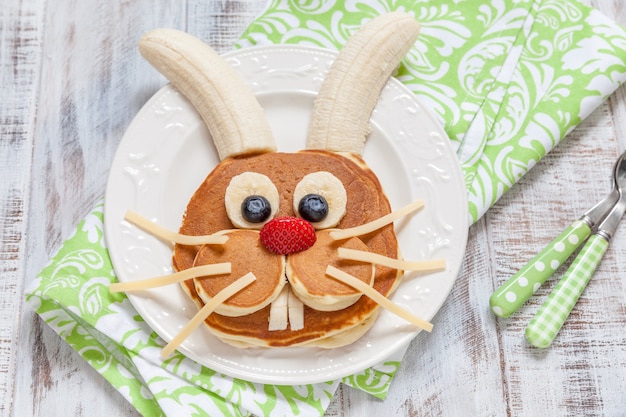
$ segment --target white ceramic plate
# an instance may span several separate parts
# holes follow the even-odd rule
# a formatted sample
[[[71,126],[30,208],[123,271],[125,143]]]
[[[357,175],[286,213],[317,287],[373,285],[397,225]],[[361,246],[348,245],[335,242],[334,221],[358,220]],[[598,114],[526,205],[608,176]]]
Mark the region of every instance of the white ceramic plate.
[[[399,81],[392,79],[385,87],[372,118],[373,129],[363,156],[379,178],[394,210],[416,199],[423,199],[427,206],[409,221],[401,221],[396,225],[401,249],[406,260],[445,258],[447,266],[444,271],[422,276],[407,276],[391,300],[423,318],[431,320],[448,295],[459,271],[466,245],[468,225],[466,193],[460,167],[446,135],[435,119]],[[135,117],[122,140],[113,162],[107,186],[105,204],[105,231],[110,254],[118,279],[122,282],[147,278],[172,272],[170,246],[123,221],[124,212],[131,209],[171,230],[178,230],[187,202],[201,182],[219,161],[207,129],[189,102],[171,86],[166,85],[151,98]],[[302,384],[329,381],[361,371],[384,360],[399,349],[405,348],[417,333],[415,328],[385,310],[368,333],[352,345],[330,350],[313,348],[253,349],[236,349],[224,344],[203,328],[197,329],[179,348],[182,353],[201,364],[223,373],[256,382],[280,384]],[[289,152],[303,149],[313,99],[336,53],[322,49],[282,45],[244,49],[224,55],[251,86],[265,110],[280,150]],[[196,312],[196,308],[176,284],[133,294],[129,297],[139,314],[164,340],[171,340]]]

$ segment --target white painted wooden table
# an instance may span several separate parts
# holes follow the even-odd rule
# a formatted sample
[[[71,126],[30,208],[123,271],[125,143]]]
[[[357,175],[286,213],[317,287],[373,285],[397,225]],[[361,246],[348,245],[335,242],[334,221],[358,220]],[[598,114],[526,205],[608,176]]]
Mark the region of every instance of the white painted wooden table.
[[[23,290],[102,193],[115,148],[132,117],[162,82],[136,52],[135,41],[142,32],[161,25],[183,28],[204,39],[220,51],[226,51],[263,6],[265,1],[185,1],[7,0],[0,9],[0,56],[2,93],[0,97],[0,251],[0,416],[134,416],[138,413],[24,304]],[[514,273],[525,261],[610,189],[609,174],[614,158],[626,148],[626,88],[622,87],[523,179],[471,229],[464,266],[450,297],[435,319],[436,333],[420,335],[412,344],[386,401],[378,401],[350,388],[340,388],[328,411],[328,416],[626,416],[626,221],[622,224],[602,264],[553,346],[545,351],[530,349],[523,340],[523,329],[553,285],[548,285],[510,320],[498,320],[487,310],[488,298],[497,283]],[[621,0],[586,0],[626,26],[626,11]]]

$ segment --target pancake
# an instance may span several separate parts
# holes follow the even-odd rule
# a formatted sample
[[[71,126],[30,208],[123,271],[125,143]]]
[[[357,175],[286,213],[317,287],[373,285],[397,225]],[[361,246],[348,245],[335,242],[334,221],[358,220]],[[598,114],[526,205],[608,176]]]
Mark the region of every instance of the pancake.
[[[280,198],[277,216],[294,216],[292,196],[296,185],[305,175],[322,170],[332,173],[344,184],[347,195],[346,214],[335,228],[341,229],[357,226],[377,219],[391,212],[390,205],[376,176],[358,155],[338,153],[320,150],[307,150],[294,153],[267,153],[229,158],[219,163],[200,186],[189,201],[179,232],[188,235],[206,235],[233,228],[224,205],[225,190],[231,178],[244,172],[257,172],[268,176],[279,191]],[[337,311],[320,311],[304,305],[304,329],[294,331],[289,329],[269,331],[268,326],[270,306],[266,306],[255,312],[241,317],[231,317],[216,313],[210,315],[205,321],[210,331],[226,342],[237,341],[236,345],[278,347],[302,345],[307,346],[335,347],[351,343],[362,335],[373,322],[379,306],[367,297],[361,296],[353,305]],[[369,251],[395,258],[399,256],[397,239],[392,224],[359,238]],[[382,294],[388,297],[399,283],[401,272],[392,268],[376,266],[372,287]],[[201,247],[176,244],[172,261],[176,270],[191,268]],[[199,305],[203,303],[196,291],[193,279],[182,283],[185,292]],[[328,259],[313,256],[310,262],[318,263],[325,269]],[[255,248],[251,248],[230,261],[235,263]]]
[[[314,309],[322,311],[334,311],[346,308],[358,301],[362,294],[349,286],[325,275],[326,265],[332,265],[350,274],[371,285],[374,279],[375,267],[371,264],[337,259],[337,248],[342,247],[364,251],[368,250],[367,245],[357,238],[352,238],[345,241],[334,241],[329,235],[329,230],[324,230],[317,233],[317,240],[314,246],[306,251],[294,254],[289,256],[286,268],[286,275],[293,291],[304,304]],[[320,263],[320,258],[327,261]]]
[[[362,337],[374,324],[378,315],[378,311],[375,312],[356,325],[348,329],[335,334],[299,344],[295,343],[291,346],[306,347],[313,347],[329,349],[345,346],[350,344]],[[214,329],[209,330],[224,342],[238,348],[263,347],[264,346],[249,339],[243,338],[222,333],[220,333]]]
[[[195,289],[202,302],[206,303],[220,291],[247,273],[251,272],[256,276],[256,281],[221,304],[215,311],[226,316],[243,316],[254,312],[270,304],[278,295],[286,283],[284,271],[285,267],[284,257],[271,254],[263,248],[259,240],[259,231],[236,229],[225,232],[229,239],[225,245],[204,245],[197,254],[193,266],[197,266],[225,262],[231,262],[231,273],[228,274],[194,278]],[[247,256],[240,256],[243,252]]]

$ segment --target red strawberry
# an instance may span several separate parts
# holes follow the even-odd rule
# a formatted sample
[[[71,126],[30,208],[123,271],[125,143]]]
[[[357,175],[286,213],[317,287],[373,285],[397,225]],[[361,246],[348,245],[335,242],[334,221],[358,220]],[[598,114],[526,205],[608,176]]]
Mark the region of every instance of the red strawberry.
[[[260,238],[261,242],[269,251],[277,254],[286,255],[303,251],[309,248],[315,243],[316,239],[315,229],[309,222],[301,218],[287,216],[275,218],[264,225],[260,232]]]

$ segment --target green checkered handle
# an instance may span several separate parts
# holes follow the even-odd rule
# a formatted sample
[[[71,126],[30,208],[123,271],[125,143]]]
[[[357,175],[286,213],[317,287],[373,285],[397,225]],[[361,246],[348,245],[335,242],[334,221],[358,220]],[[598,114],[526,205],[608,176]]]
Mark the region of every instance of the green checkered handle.
[[[490,308],[495,315],[506,318],[511,315],[534,294],[537,290],[580,245],[589,237],[591,230],[588,224],[582,220],[576,220],[521,269],[494,292],[490,298]]]
[[[533,318],[528,325],[525,332],[526,338],[531,345],[540,348],[547,348],[551,344],[575,305],[608,248],[610,240],[600,234],[594,234],[589,239],[563,277]]]

